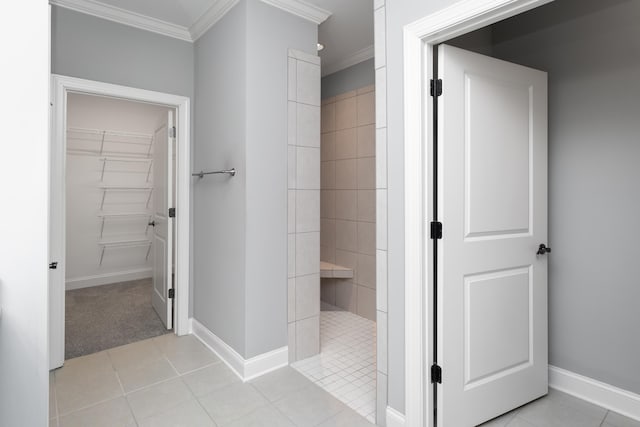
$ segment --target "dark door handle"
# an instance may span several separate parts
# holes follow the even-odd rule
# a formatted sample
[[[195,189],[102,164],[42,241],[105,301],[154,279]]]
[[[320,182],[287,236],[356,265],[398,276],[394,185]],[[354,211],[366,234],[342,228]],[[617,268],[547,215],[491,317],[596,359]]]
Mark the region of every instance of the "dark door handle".
[[[155,227],[156,223],[155,225],[155,221],[152,221],[147,224],[150,226],[151,226]]]
[[[545,246],[547,245],[543,244],[540,244],[538,250],[536,254],[539,255],[544,255],[551,252],[551,248]]]
[[[57,269],[58,262],[51,262],[49,265],[49,269]]]

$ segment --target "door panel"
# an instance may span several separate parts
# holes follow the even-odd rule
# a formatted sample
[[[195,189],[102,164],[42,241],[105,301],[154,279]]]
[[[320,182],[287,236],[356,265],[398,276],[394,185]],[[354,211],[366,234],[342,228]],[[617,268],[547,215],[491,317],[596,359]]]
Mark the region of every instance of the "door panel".
[[[438,60],[439,76],[443,81],[443,94],[438,98],[439,124],[439,217],[443,223],[443,239],[438,242],[438,316],[438,360],[443,369],[441,391],[438,395],[438,425],[463,427],[477,425],[547,393],[547,256],[536,256],[538,244],[547,242],[547,102],[546,73],[448,46],[440,46]]]
[[[153,282],[152,305],[167,328],[172,330],[173,324],[173,300],[168,297],[169,290],[172,289],[173,231],[173,218],[169,217],[168,212],[172,206],[173,182],[173,138],[168,131],[173,128],[173,110],[161,119],[159,126],[154,135],[153,170],[154,183],[153,204],[154,221],[153,234]]]

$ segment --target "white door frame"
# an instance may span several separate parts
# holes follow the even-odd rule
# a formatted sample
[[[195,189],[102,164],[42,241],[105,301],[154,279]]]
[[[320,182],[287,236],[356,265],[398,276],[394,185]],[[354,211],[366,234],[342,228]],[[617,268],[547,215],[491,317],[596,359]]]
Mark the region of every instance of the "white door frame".
[[[430,187],[432,167],[433,127],[432,119],[433,109],[430,100],[430,81],[433,77],[433,46],[448,40],[551,2],[552,0],[462,0],[446,8],[406,25],[403,29],[404,77],[404,134],[405,256],[405,426],[433,426],[432,390],[427,367],[432,366],[432,322],[429,309],[433,304],[432,255],[426,223],[432,219],[432,191]]]
[[[58,219],[53,216],[50,225],[50,244],[52,261],[58,261],[58,269],[63,279],[57,282],[62,283],[61,289],[50,289],[50,367],[62,366],[64,358],[65,291],[64,287],[65,267],[65,214],[65,185],[67,98],[69,92],[103,96],[163,105],[172,108],[176,108],[177,147],[176,164],[176,216],[175,220],[176,232],[175,251],[176,255],[175,278],[175,313],[174,332],[178,335],[189,334],[189,321],[188,317],[189,301],[190,219],[190,163],[190,99],[187,97],[88,80],[53,74],[51,80],[52,111],[51,130],[51,149],[50,166],[51,170],[50,199],[51,212],[54,208],[63,213]]]

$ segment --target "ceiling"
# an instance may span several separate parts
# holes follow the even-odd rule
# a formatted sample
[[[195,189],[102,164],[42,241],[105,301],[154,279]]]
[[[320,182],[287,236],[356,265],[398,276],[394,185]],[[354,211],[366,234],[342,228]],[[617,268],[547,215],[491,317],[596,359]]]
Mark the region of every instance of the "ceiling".
[[[196,40],[231,7],[235,4],[235,0],[49,0],[53,4],[125,24],[134,26],[189,41]],[[373,0],[262,0],[277,7],[283,8],[319,24],[318,39],[326,47],[320,54],[323,65],[323,76],[373,57]]]

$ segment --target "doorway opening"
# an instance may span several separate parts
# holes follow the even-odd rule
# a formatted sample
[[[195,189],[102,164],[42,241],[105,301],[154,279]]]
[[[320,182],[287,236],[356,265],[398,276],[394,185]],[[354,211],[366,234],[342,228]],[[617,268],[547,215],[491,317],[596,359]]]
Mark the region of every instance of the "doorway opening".
[[[51,222],[50,251],[55,262],[50,266],[51,292],[50,328],[51,368],[61,367],[65,360],[173,332],[179,335],[188,333],[188,305],[189,177],[188,98],[59,76],[54,76],[54,112],[52,146],[50,218]]]

